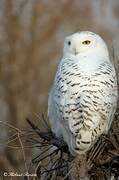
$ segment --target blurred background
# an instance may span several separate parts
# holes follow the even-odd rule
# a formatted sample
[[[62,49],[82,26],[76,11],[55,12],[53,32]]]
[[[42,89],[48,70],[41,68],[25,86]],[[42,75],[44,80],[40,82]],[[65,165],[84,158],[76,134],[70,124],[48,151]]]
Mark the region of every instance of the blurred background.
[[[33,115],[42,113],[47,114],[47,103],[48,95],[56,70],[59,61],[62,56],[62,52],[64,37],[77,31],[89,30],[100,34],[105,40],[110,48],[114,47],[116,57],[119,56],[119,0],[89,0],[85,1],[77,0],[62,0],[58,1],[54,0],[0,0],[0,121],[13,125],[19,128],[28,128],[28,124],[26,122],[26,117],[32,118]],[[9,136],[7,128],[0,122],[0,139],[1,144],[0,149],[0,172],[15,170],[20,170],[24,168],[23,163],[23,158],[19,150],[12,150],[4,144]],[[29,148],[28,157],[33,153]],[[39,125],[40,127],[40,120]]]

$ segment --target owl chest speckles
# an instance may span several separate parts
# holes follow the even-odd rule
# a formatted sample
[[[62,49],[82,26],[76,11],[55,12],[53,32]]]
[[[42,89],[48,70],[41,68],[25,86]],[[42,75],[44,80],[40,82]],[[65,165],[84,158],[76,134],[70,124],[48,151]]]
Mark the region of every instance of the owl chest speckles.
[[[103,86],[107,87],[107,90],[111,85],[113,89],[114,80],[112,76],[112,78],[109,77],[111,72],[111,67],[108,67],[104,68],[104,63],[97,68],[94,72],[88,73],[87,74],[83,72],[83,68],[81,69],[79,65],[71,60],[67,61],[60,64],[58,70],[55,80],[55,98],[56,96],[59,100],[62,96],[63,98],[64,99],[67,95],[67,99],[68,97],[70,101],[74,101],[74,99],[79,97],[79,95],[83,93],[85,94],[86,92],[92,94],[92,92],[97,92],[97,89],[103,96],[103,92],[101,88]],[[63,106],[63,101],[62,104]],[[103,66],[103,70],[102,68]]]
[[[98,66],[99,67],[90,73],[83,72],[83,68],[80,68],[79,64],[69,59],[68,61],[61,62],[59,66],[55,80],[54,93],[54,101],[56,105],[57,109],[60,113],[64,120],[68,120],[72,118],[72,122],[74,120],[75,124],[79,124],[79,121],[75,122],[75,121],[80,119],[80,124],[84,119],[85,118],[89,120],[87,124],[94,124],[91,119],[91,114],[95,115],[94,114],[94,112],[100,111],[102,114],[102,117],[106,118],[103,114],[109,114],[110,109],[112,105],[112,94],[114,90],[114,85],[116,88],[115,80],[115,76],[113,75],[113,71],[112,67],[109,63],[105,62],[104,62]],[[104,109],[105,105],[106,106],[108,107]]]
[[[69,62],[64,62],[60,64],[58,70],[55,80],[55,96],[58,101],[59,104],[62,105],[66,104],[66,100],[68,104],[69,102],[70,100],[70,103],[74,101],[75,98],[78,98],[80,92],[79,88],[81,81],[83,78],[81,74],[80,69],[76,63],[71,60],[67,61]]]

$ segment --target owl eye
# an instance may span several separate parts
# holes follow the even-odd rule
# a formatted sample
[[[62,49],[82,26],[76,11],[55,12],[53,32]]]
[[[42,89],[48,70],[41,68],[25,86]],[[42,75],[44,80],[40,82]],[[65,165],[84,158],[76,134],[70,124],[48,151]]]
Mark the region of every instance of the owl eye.
[[[88,45],[92,42],[90,40],[86,40],[82,42],[82,44],[87,45]]]
[[[70,46],[71,45],[71,41],[68,41],[68,45]]]

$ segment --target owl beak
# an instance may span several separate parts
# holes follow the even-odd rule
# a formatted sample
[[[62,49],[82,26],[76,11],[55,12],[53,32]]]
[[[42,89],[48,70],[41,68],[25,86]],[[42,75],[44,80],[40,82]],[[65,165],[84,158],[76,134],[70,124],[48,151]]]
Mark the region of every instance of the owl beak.
[[[75,55],[79,54],[79,53],[76,49],[75,47],[74,52]]]

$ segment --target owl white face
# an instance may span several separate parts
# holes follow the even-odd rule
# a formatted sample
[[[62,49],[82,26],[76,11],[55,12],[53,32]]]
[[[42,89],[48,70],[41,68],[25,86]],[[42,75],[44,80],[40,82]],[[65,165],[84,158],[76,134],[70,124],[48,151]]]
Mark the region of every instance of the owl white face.
[[[97,51],[106,55],[108,55],[108,50],[106,45],[103,39],[98,35],[92,32],[86,31],[81,31],[83,32],[79,32],[72,34],[72,35],[65,38],[64,47],[64,55],[72,55],[76,56],[82,54],[83,52],[86,56],[86,53],[88,53],[92,52]]]

